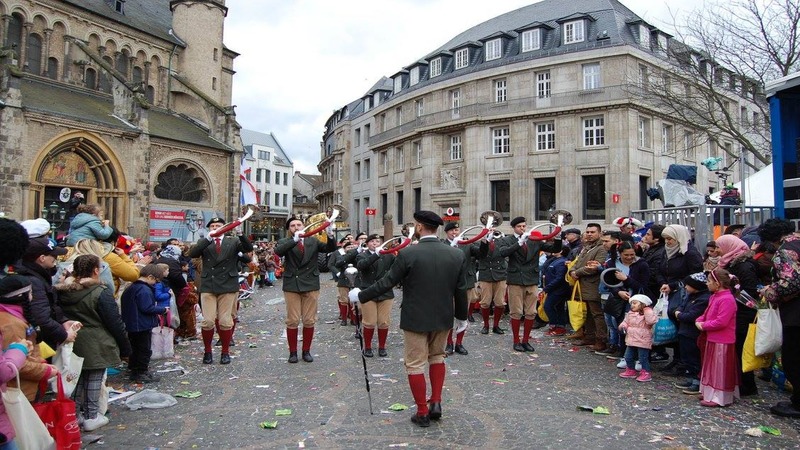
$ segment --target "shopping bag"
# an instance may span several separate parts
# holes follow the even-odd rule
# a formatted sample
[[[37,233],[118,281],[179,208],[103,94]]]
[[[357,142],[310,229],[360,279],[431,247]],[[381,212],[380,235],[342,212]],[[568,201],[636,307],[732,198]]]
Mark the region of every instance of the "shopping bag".
[[[81,436],[76,414],[76,406],[74,401],[66,396],[64,387],[60,373],[56,378],[57,383],[56,396],[55,400],[47,402],[34,404],[33,407],[50,434],[55,440],[57,450],[69,450],[73,449],[77,450],[81,448]]]
[[[658,319],[653,330],[653,345],[662,345],[670,343],[677,339],[677,328],[673,322],[667,317],[663,316]]]
[[[180,320],[176,298],[176,297],[173,291],[170,291],[170,303],[169,305],[170,309],[167,313],[167,322],[170,328],[177,329],[180,325]]]
[[[545,322],[549,322],[549,319],[545,311],[544,306],[547,294],[540,290],[538,297],[539,297],[539,301],[537,309],[537,315],[539,319]]]
[[[658,299],[656,303],[653,307],[653,312],[660,317],[662,313],[667,311],[668,307],[669,300],[669,296],[665,292],[661,292]]]
[[[76,387],[82,370],[84,358],[73,353],[73,342],[69,343],[65,343],[59,346],[53,359],[53,364],[63,376],[63,383],[66,395],[71,397]],[[56,390],[58,381],[54,379],[50,381],[51,389]]]
[[[174,357],[174,329],[167,327],[162,323],[161,326],[152,329],[151,346],[152,356],[151,354],[151,359],[155,360],[160,359],[166,359]]]
[[[756,320],[755,351],[756,356],[774,353],[781,349],[782,341],[782,324],[778,310],[768,306],[768,308],[758,309]]]
[[[748,327],[747,335],[743,346],[742,355],[742,372],[744,373],[753,371],[759,369],[768,367],[772,364],[773,354],[768,354],[757,356],[755,353],[755,344],[757,329],[756,323],[750,323]]]
[[[585,323],[587,311],[587,306],[582,297],[580,290],[580,283],[577,281],[573,287],[572,297],[567,302],[570,323],[573,329],[576,330],[580,329]]]
[[[568,274],[573,268],[577,262],[577,258],[574,259],[566,263],[567,271],[565,275],[565,280],[569,285],[574,287],[577,284],[578,280],[577,280]]]
[[[105,416],[108,410],[108,403],[110,390],[106,383],[107,383],[107,379],[108,371],[104,371],[104,372],[100,387],[100,396],[98,400],[98,414]]]
[[[55,449],[55,441],[48,431],[47,428],[25,396],[18,387],[7,387],[2,394],[2,400],[5,407],[5,411],[16,434],[14,441],[20,450],[50,450]],[[20,385],[19,373],[17,371],[17,386]]]

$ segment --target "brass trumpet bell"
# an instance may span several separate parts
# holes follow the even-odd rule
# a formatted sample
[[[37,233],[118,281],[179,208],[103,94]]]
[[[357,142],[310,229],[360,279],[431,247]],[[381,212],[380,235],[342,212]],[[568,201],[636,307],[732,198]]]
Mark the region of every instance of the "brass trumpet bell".
[[[314,236],[323,243],[327,243],[327,235],[324,231],[330,224],[339,221],[345,221],[349,215],[347,209],[340,205],[334,204],[326,209],[326,212],[321,212],[313,215],[308,219],[308,223],[302,231],[302,237],[306,238],[309,237]]]
[[[387,253],[396,252],[404,248],[410,244],[415,231],[412,225],[411,227],[408,226],[414,224],[404,224],[403,229],[404,235],[396,236],[384,242],[377,248],[377,252],[382,255]]]
[[[488,210],[481,213],[479,221],[487,228],[492,228],[500,226],[503,222],[503,217],[499,212],[492,210]],[[491,223],[489,223],[489,218],[492,218]]]
[[[550,222],[559,226],[570,224],[574,220],[572,215],[569,211],[558,209],[551,212],[549,220]]]

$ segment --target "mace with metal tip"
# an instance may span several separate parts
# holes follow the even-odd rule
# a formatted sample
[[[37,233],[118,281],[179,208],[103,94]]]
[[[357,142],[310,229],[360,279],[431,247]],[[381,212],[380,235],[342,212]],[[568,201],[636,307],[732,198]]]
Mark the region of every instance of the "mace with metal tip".
[[[372,405],[370,387],[369,379],[366,361],[364,354],[364,347],[365,347],[363,334],[361,328],[361,321],[360,319],[356,321],[357,333],[360,337],[359,342],[360,344],[361,356],[364,372],[366,388],[369,404],[369,410],[371,415],[374,414]],[[350,289],[355,288],[355,280],[358,274],[358,270],[350,263],[344,271],[345,276],[348,280]],[[356,308],[360,307],[360,303],[356,303]]]

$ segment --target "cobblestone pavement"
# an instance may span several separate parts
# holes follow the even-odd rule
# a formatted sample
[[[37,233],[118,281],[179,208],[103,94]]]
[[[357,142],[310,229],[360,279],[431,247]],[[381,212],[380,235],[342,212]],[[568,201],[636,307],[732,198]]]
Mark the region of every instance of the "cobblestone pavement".
[[[586,347],[574,348],[564,340],[543,337],[543,330],[534,330],[536,353],[512,352],[510,335],[479,335],[480,327],[472,323],[463,342],[470,354],[449,356],[443,401],[443,419],[424,430],[408,421],[415,410],[402,363],[402,339],[398,329],[400,292],[395,300],[393,322],[387,346],[389,358],[367,358],[374,414],[370,415],[358,342],[353,337],[354,326],[341,327],[336,319],[335,286],[324,273],[324,281],[320,299],[319,320],[312,350],[314,363],[288,364],[283,322],[285,309],[280,287],[261,289],[243,306],[232,352],[232,365],[219,365],[219,347],[215,347],[214,365],[201,365],[202,344],[198,341],[178,346],[173,364],[154,360],[152,370],[170,369],[177,362],[187,373],[165,372],[161,382],[148,386],[166,393],[201,391],[198,398],[178,398],[178,405],[165,409],[132,411],[113,402],[109,408],[110,424],[94,433],[104,436],[88,448],[260,449],[305,448],[343,449],[382,448],[485,448],[489,449],[568,448],[799,448],[800,420],[783,419],[769,414],[769,406],[788,397],[773,385],[758,379],[760,396],[744,399],[727,408],[701,408],[697,397],[685,395],[671,385],[678,380],[655,372],[653,382],[643,383],[619,378],[615,362],[589,352]],[[745,429],[761,425],[778,428],[782,435],[756,438],[744,434]],[[135,390],[122,375],[108,377],[111,385]],[[602,415],[580,410],[576,406],[605,406],[611,414]],[[389,409],[395,402],[408,406],[409,410],[394,412]],[[263,429],[258,424],[277,420],[276,429]],[[291,415],[276,416],[276,410],[291,409]]]

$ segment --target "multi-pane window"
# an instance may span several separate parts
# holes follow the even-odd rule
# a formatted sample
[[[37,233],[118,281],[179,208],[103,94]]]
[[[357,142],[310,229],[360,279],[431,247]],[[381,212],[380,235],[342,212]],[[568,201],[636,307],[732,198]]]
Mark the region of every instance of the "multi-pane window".
[[[288,173],[283,173],[283,185],[286,186],[288,185]]]
[[[584,20],[577,20],[579,21],[568,22],[564,24],[564,44],[576,43],[584,41]]]
[[[365,180],[369,180],[371,176],[371,163],[370,159],[365,159],[364,162],[364,178]]]
[[[441,57],[437,57],[430,62],[430,78],[432,78],[441,75],[442,71],[442,61]]]
[[[361,144],[361,130],[360,128],[356,128],[354,136],[355,144],[355,146],[360,146]]]
[[[550,150],[555,149],[555,126],[554,122],[548,122],[544,123],[536,124],[536,130],[537,150]]]
[[[270,204],[270,200],[271,196],[270,195],[270,191],[265,191],[264,194],[263,198],[264,198],[265,205],[269,206]]]
[[[337,180],[342,180],[343,174],[343,165],[341,160],[338,160],[337,163]]]
[[[355,181],[360,181],[361,179],[361,163],[359,162],[355,162],[354,165],[354,175]]]
[[[696,150],[693,133],[690,131],[685,131],[684,134],[684,143],[685,157],[688,159],[696,159]]]
[[[497,181],[491,181],[491,209],[500,213],[504,220],[510,220],[510,180],[499,180]]]
[[[643,117],[639,117],[638,130],[638,144],[640,148],[651,148],[651,119]]]
[[[274,196],[274,205],[276,206],[280,206],[280,193],[275,193]]]
[[[462,153],[462,136],[459,134],[455,135],[451,135],[450,138],[450,153],[449,151],[451,161],[457,160],[461,160],[463,156]]]
[[[283,199],[282,206],[287,207],[288,201],[288,194],[283,194],[282,197]]]
[[[414,85],[418,83],[419,81],[419,75],[420,73],[418,65],[417,67],[413,67],[410,72],[410,85]]]
[[[397,201],[396,208],[397,224],[403,224],[404,220],[404,214],[403,216],[404,208],[404,191],[396,191],[396,197]]]
[[[269,160],[269,158],[270,156],[268,151],[260,150],[258,151],[259,159],[262,160]]]
[[[261,182],[262,180],[262,169],[256,169],[256,182]]]
[[[417,100],[416,99],[415,103],[416,117],[420,117],[425,114],[424,113],[424,99],[421,98]]]
[[[536,73],[536,90],[538,98],[549,98],[551,94],[551,80],[549,71],[545,71]]]
[[[413,143],[413,148],[414,154],[415,166],[420,166],[422,162],[422,151],[423,151],[421,142],[417,141]]]
[[[394,166],[396,171],[404,170],[404,150],[402,146],[401,147],[397,147],[395,150],[395,162]]]
[[[522,32],[522,52],[526,52],[540,49],[540,29],[535,29]]]
[[[508,127],[501,127],[497,128],[492,128],[492,144],[493,154],[506,154],[510,153],[510,131]]]
[[[489,61],[500,58],[502,53],[502,42],[500,38],[489,41],[485,43],[485,61]]]
[[[502,103],[506,102],[507,98],[507,83],[505,79],[494,80],[495,100],[496,103]]]
[[[278,185],[280,184],[280,172],[276,171],[275,174],[275,184]],[[277,201],[276,202],[277,204]]]
[[[674,129],[672,125],[666,124],[662,126],[662,155],[668,155],[674,153]]]
[[[647,88],[649,83],[649,79],[648,70],[647,66],[643,65],[639,65],[638,76],[638,85],[642,88]]]
[[[402,117],[402,109],[403,108],[399,107],[395,109],[395,114],[396,118],[395,120],[396,126],[398,126],[402,125],[403,122]]]
[[[402,88],[402,78],[403,77],[399,76],[393,80],[393,92],[396,93],[400,92]]]
[[[388,161],[387,152],[385,151],[380,153],[380,164],[382,169],[382,173],[384,174],[388,173]]]
[[[460,89],[450,90],[451,109],[454,116],[458,115],[460,111]]]
[[[583,72],[583,90],[598,89],[601,87],[601,80],[600,63],[592,63],[590,64],[585,64],[582,66]]]
[[[555,209],[556,203],[556,179],[551,177],[549,178],[536,178],[535,183],[536,193],[535,202],[536,220],[541,220],[548,221],[550,218],[550,210]]]
[[[583,202],[582,215],[585,220],[605,220],[605,204],[606,200],[605,183],[605,175],[590,175],[582,177],[583,191]]]
[[[583,123],[584,146],[588,147],[593,146],[600,146],[605,144],[604,127],[604,118],[601,116],[584,118]]]
[[[455,69],[457,70],[469,66],[469,48],[464,48],[459,50],[455,54]]]
[[[271,171],[268,169],[266,169],[265,175],[264,179],[267,184],[269,184],[271,179]]]

